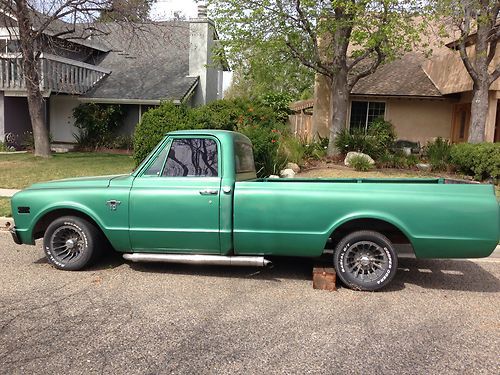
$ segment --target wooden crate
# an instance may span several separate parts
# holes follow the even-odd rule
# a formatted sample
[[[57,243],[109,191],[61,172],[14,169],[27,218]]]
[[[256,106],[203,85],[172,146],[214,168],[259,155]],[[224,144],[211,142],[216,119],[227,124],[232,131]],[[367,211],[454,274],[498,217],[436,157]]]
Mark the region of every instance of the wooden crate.
[[[332,291],[336,291],[336,273],[334,268],[324,267],[313,267],[313,288],[316,289]]]

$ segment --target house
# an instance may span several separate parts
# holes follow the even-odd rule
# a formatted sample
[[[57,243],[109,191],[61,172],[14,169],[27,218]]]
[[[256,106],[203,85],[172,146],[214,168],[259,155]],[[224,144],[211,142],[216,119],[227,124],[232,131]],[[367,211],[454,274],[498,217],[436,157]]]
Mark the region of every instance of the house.
[[[347,127],[367,129],[375,118],[382,117],[394,125],[398,138],[418,142],[423,145],[437,137],[447,138],[454,143],[467,141],[470,119],[472,92],[472,81],[456,51],[456,42],[450,42],[443,48],[438,48],[429,59],[419,52],[410,52],[397,60],[382,66],[373,74],[362,79],[356,84],[350,94]],[[330,88],[323,77],[316,77],[316,87],[320,94],[316,100],[304,101],[293,103],[290,108],[296,113],[291,119],[293,130],[306,135],[309,129],[315,127],[320,136],[329,137],[328,125],[330,116],[329,93]],[[485,140],[489,142],[500,142],[500,78],[491,85],[489,95],[489,108],[485,132]],[[500,53],[497,49],[492,65],[497,67],[500,62]],[[469,55],[473,54],[473,39],[468,47]]]
[[[126,25],[114,23],[93,24],[98,31],[91,34],[86,31],[73,38],[73,33],[62,38],[56,36],[71,26],[57,19],[41,37],[39,63],[40,83],[45,101],[45,119],[54,143],[63,144],[76,142],[73,134],[77,133],[72,113],[75,107],[85,102],[122,104],[126,115],[120,133],[131,134],[144,111],[167,100],[192,106],[202,105],[222,97],[223,71],[229,70],[227,64],[218,63],[213,57],[218,38],[213,22],[206,17],[206,7],[200,6],[198,18],[187,21],[177,21]],[[15,18],[4,12],[0,19],[0,61],[0,140],[4,140],[6,136],[20,136],[31,128],[24,80],[21,69],[21,59]]]

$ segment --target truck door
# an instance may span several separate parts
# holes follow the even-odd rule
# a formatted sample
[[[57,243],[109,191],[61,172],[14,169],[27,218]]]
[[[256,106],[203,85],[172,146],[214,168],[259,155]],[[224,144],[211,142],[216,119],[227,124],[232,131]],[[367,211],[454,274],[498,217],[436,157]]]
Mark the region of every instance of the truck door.
[[[186,136],[171,137],[163,149],[156,154],[140,175],[135,178],[130,194],[130,237],[132,249],[139,252],[168,252],[187,253],[192,252],[210,254],[220,252],[219,231],[219,205],[221,181],[219,142],[216,138],[208,136]]]

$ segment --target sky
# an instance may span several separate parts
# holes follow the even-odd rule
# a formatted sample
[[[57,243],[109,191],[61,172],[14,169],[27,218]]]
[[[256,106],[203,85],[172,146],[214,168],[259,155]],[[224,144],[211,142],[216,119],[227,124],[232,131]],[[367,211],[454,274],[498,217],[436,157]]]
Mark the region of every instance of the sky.
[[[197,15],[197,3],[193,0],[158,0],[152,7],[151,15],[153,19],[161,19],[172,18],[175,12],[179,12],[187,18],[195,18]]]

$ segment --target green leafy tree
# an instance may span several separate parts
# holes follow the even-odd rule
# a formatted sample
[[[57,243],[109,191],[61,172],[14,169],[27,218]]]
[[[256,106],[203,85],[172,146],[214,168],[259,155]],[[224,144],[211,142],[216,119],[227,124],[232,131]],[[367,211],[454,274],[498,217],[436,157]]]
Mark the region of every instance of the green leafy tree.
[[[246,97],[253,99],[272,93],[291,95],[290,96],[293,101],[312,96],[312,89],[314,82],[314,72],[303,65],[298,63],[288,52],[279,41],[275,43],[274,41],[262,41],[256,45],[250,46],[246,49],[232,56],[233,77],[231,85],[225,93],[225,98]]]
[[[273,49],[285,53],[299,63],[315,72],[322,74],[330,78],[332,83],[331,97],[332,113],[332,124],[330,130],[328,154],[337,154],[334,141],[337,134],[346,124],[349,94],[354,85],[362,78],[372,74],[382,64],[411,49],[414,41],[418,40],[419,28],[414,20],[415,13],[423,8],[420,0],[335,0],[331,1],[315,0],[208,0],[210,8],[225,40],[223,44],[228,52],[228,57],[238,56],[250,46],[258,46],[265,41],[273,40]]]
[[[489,89],[492,83],[500,77],[500,65],[497,60],[495,65],[495,58],[498,41],[500,40],[500,1],[496,0],[437,0],[432,3],[436,6],[437,16],[444,19],[445,23],[459,31],[460,36],[454,47],[459,51],[460,57],[473,82],[473,96],[471,106],[471,119],[468,142],[473,143],[479,143],[484,141],[489,98]]]
[[[98,21],[106,22],[119,21],[138,22],[149,21],[149,14],[152,6],[157,0],[111,0],[108,8],[102,10]]]

